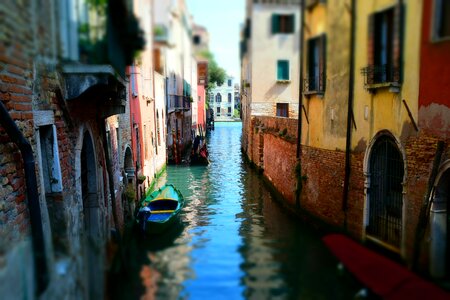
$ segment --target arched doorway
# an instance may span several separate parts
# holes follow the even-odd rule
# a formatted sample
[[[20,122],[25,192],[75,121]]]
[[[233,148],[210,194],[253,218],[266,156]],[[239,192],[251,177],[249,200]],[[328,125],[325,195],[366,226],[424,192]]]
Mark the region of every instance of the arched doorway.
[[[124,181],[125,193],[123,193],[122,202],[123,200],[122,206],[124,209],[124,220],[127,222],[131,220],[132,216],[133,207],[135,196],[134,182],[135,174],[135,168],[134,170],[132,155],[130,147],[126,147],[124,160],[124,164],[125,176]]]
[[[100,235],[99,204],[97,192],[97,181],[96,168],[95,153],[90,133],[87,130],[84,134],[80,160],[81,164],[81,185],[83,205],[84,223],[84,231],[86,247],[85,262],[88,273],[87,282],[89,299],[101,299],[103,290],[102,261]]]
[[[381,242],[389,246],[393,249],[400,249],[402,237],[403,184],[404,172],[404,164],[402,155],[393,137],[384,133],[376,140],[371,149],[368,165],[369,187],[367,190],[368,223],[366,229],[366,233],[369,237]]]
[[[446,167],[442,173],[441,171],[437,178],[432,197],[432,201],[430,217],[431,240],[430,247],[430,274],[436,278],[450,277],[450,214],[448,213],[450,210],[450,162],[448,162]]]

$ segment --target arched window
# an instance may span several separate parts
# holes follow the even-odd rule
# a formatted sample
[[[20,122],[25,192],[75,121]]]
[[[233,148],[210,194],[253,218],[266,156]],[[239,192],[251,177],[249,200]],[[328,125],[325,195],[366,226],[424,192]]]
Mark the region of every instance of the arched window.
[[[219,92],[216,96],[216,102],[222,102],[222,98],[220,93]]]
[[[393,246],[399,248],[402,236],[403,179],[404,175],[404,164],[401,152],[400,152],[394,139],[387,135],[382,135],[375,143],[372,148],[369,159],[369,167],[370,185],[368,191],[368,207],[369,211],[367,233],[369,236]]]

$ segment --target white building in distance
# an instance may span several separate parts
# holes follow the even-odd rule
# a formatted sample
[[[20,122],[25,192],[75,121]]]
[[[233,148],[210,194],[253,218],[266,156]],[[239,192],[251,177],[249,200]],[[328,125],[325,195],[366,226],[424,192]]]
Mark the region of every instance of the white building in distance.
[[[215,121],[233,121],[235,117],[240,117],[238,116],[234,116],[235,102],[236,102],[235,95],[235,79],[231,76],[227,76],[223,84],[212,89],[209,93],[208,102],[209,100],[209,108],[214,110],[214,117]]]

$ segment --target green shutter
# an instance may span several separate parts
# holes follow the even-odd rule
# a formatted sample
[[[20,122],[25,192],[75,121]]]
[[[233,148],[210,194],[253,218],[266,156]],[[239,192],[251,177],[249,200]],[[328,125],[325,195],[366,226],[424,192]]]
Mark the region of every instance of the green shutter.
[[[293,14],[289,16],[289,22],[290,28],[288,30],[289,33],[294,33],[295,31],[295,15]]]
[[[279,16],[280,15],[274,14],[273,13],[271,22],[272,28],[272,34],[278,33],[280,29],[280,25]]]
[[[289,61],[285,60],[279,60],[277,63],[277,80],[289,80]]]

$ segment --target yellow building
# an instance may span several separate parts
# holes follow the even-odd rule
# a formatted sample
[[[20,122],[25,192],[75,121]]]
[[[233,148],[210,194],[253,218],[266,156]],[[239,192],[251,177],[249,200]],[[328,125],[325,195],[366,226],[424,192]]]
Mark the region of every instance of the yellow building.
[[[407,184],[409,174],[408,165],[413,163],[407,152],[409,140],[417,135],[419,82],[421,16],[422,6],[421,1],[372,0],[359,2],[356,8],[357,22],[355,40],[355,65],[354,102],[353,109],[356,127],[352,135],[352,150],[358,155],[356,160],[363,158],[364,188],[364,199],[352,199],[352,201],[364,201],[363,213],[364,217],[361,232],[362,237],[383,245],[407,258],[412,248],[410,241],[414,240],[413,234],[417,217],[415,210],[421,203],[414,203]]]

